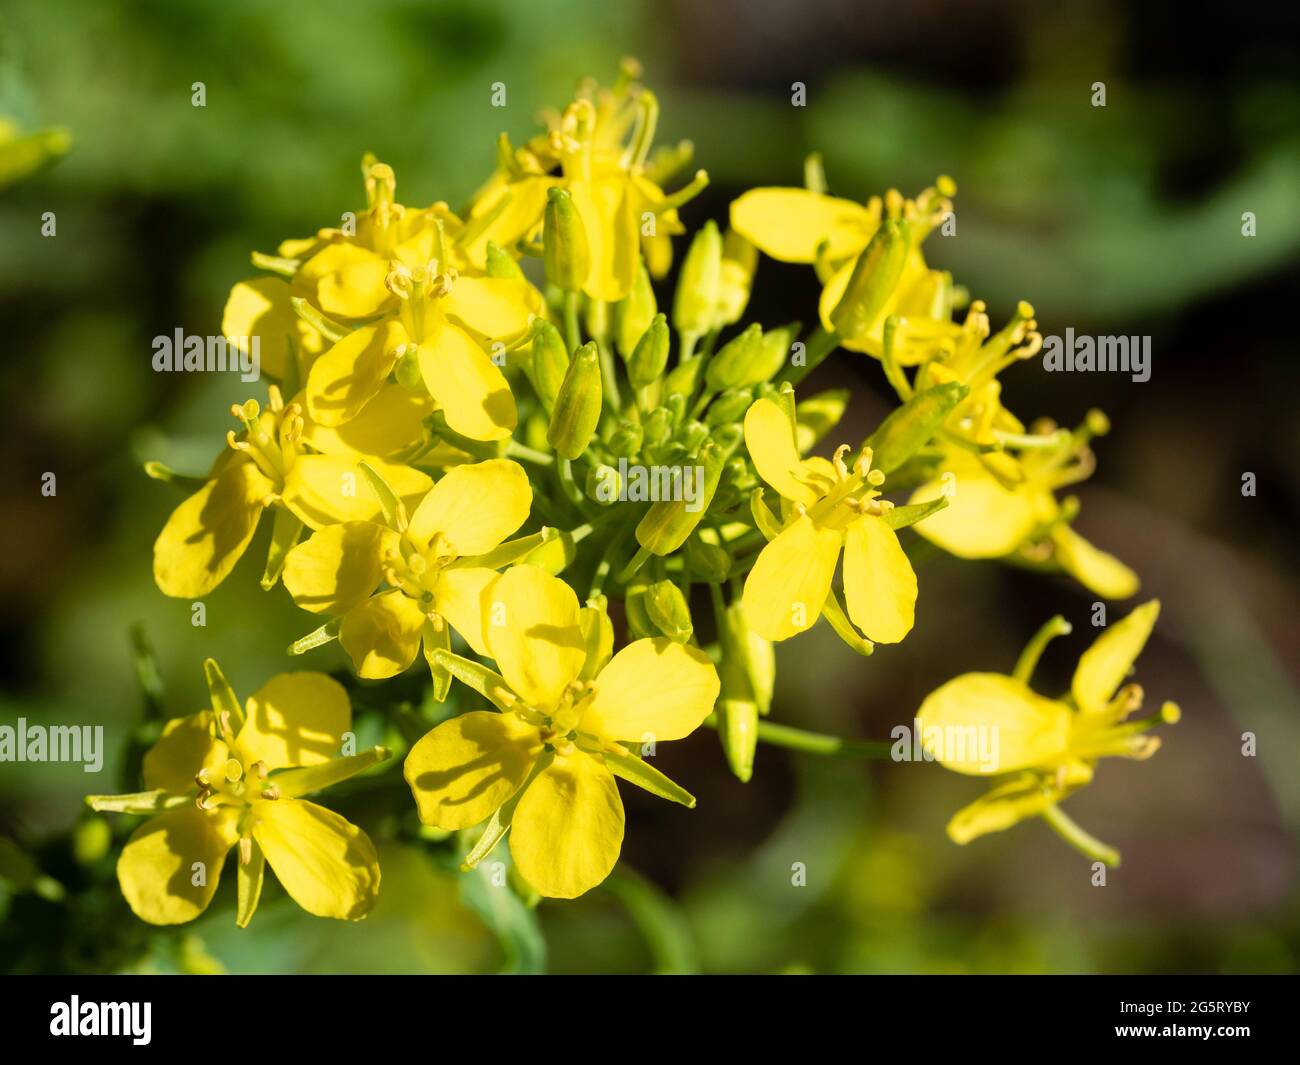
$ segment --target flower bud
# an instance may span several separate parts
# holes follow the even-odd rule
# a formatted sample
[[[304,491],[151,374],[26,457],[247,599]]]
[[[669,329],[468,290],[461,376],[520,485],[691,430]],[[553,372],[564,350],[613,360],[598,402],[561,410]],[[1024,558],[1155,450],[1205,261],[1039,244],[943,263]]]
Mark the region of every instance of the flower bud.
[[[544,216],[543,241],[543,258],[547,279],[566,292],[575,292],[581,289],[590,271],[590,253],[585,229],[568,191],[554,186],[549,191]]]
[[[643,439],[643,429],[640,424],[621,418],[610,434],[607,444],[610,451],[614,456],[631,458],[640,451]]]
[[[630,360],[638,343],[658,313],[656,298],[644,260],[638,260],[638,268],[629,294],[616,307],[615,343],[620,354],[625,360]]]
[[[607,506],[619,500],[622,488],[619,470],[607,464],[598,464],[590,467],[586,475],[585,488],[585,496],[603,506]]]
[[[486,246],[486,269],[488,277],[497,279],[520,280],[525,280],[525,276],[517,261],[502,249],[495,242],[489,241]]]
[[[658,629],[650,619],[646,605],[646,598],[648,583],[644,578],[638,577],[628,584],[625,593],[624,606],[630,639],[651,638],[659,635]]]
[[[673,326],[685,335],[701,336],[715,326],[719,294],[723,240],[714,222],[710,220],[697,232],[681,268],[674,300]]]
[[[867,246],[859,255],[843,295],[831,314],[831,323],[838,336],[848,339],[858,339],[868,335],[900,279],[910,248],[909,227],[905,221],[889,219],[882,223]]]
[[[556,397],[548,432],[548,442],[561,455],[569,459],[575,459],[585,450],[595,433],[600,416],[602,403],[602,386],[598,352],[595,342],[588,342],[575,352]]]
[[[666,407],[661,406],[651,411],[646,417],[643,424],[643,446],[656,447],[668,439],[672,431],[673,418],[672,411]]]
[[[640,337],[627,361],[629,377],[634,386],[640,388],[650,385],[662,375],[668,359],[670,339],[666,316],[656,313]]]
[[[733,562],[732,554],[723,546],[706,542],[697,534],[687,539],[684,550],[684,559],[688,574],[694,578],[710,583],[719,583],[726,580]]]
[[[721,347],[709,362],[706,373],[706,382],[709,389],[715,392],[757,383],[766,377],[762,374],[750,380],[754,364],[761,361],[763,350],[761,326],[755,322]]]
[[[569,356],[563,339],[555,326],[544,320],[538,320],[535,327],[531,357],[532,378],[540,400],[548,412],[552,410],[557,396],[569,367]]]
[[[671,397],[687,397],[695,393],[705,361],[701,356],[694,356],[679,364],[670,372],[665,380],[665,392]]]
[[[672,581],[663,580],[652,583],[646,590],[645,605],[648,618],[662,634],[676,643],[687,643],[693,634],[693,624],[688,604],[682,591]]]
[[[703,469],[701,497],[689,501],[685,499],[654,502],[636,527],[636,537],[639,544],[648,551],[661,556],[667,555],[678,549],[696,528],[706,512],[715,492],[730,451],[715,439],[709,439],[700,448],[695,460]]]
[[[705,423],[711,428],[740,421],[753,401],[750,391],[746,389],[736,389],[725,392],[713,401],[705,417]]]

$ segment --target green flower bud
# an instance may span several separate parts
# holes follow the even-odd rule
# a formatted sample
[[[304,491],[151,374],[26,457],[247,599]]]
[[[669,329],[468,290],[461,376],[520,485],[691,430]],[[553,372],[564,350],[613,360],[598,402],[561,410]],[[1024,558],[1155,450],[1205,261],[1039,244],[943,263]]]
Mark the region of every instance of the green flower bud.
[[[575,352],[556,397],[548,433],[548,442],[560,454],[569,459],[575,459],[585,450],[595,433],[600,417],[602,402],[602,386],[598,352],[595,342],[588,342]]]
[[[548,190],[548,197],[544,215],[543,242],[543,258],[547,279],[566,292],[575,292],[581,289],[590,271],[590,252],[585,228],[567,190],[553,187]]]
[[[719,661],[720,697],[717,705],[720,738],[733,773],[743,782],[751,778],[756,745],[758,718],[770,708],[775,682],[775,661],[771,643],[754,634],[746,625],[740,602],[728,605],[721,621],[719,636],[720,657]]]
[[[711,428],[740,421],[753,401],[750,391],[746,389],[737,389],[725,392],[712,402],[705,417],[705,423]]]
[[[670,338],[666,317],[662,314],[655,314],[637,342],[627,362],[629,378],[635,387],[643,388],[658,380],[665,368],[669,354]]]
[[[588,469],[585,484],[585,496],[601,505],[607,506],[619,500],[621,492],[621,481],[618,469],[606,464],[598,464]]]
[[[726,461],[730,452],[716,440],[710,439],[703,444],[694,460],[703,468],[701,497],[688,502],[684,499],[654,502],[636,527],[636,539],[641,546],[656,555],[665,556],[678,549],[699,524],[713,499]]]
[[[677,643],[687,643],[693,634],[693,623],[687,601],[682,591],[671,580],[660,580],[647,587],[645,598],[645,607],[649,619],[662,634]]]
[[[586,660],[579,679],[588,680],[596,676],[613,655],[614,631],[612,622],[608,615],[606,596],[600,595],[589,600],[580,611],[580,626],[586,651]]]
[[[696,390],[706,360],[699,356],[694,356],[686,361],[678,364],[668,375],[665,381],[665,390],[669,396],[684,397],[692,395]]]
[[[676,329],[686,335],[700,336],[714,328],[718,306],[723,242],[715,222],[709,221],[697,232],[681,268],[674,300],[673,324]]]
[[[563,339],[558,329],[549,322],[539,319],[536,323],[531,355],[532,379],[541,402],[548,412],[554,408],[556,398],[569,367],[569,356]]]
[[[961,382],[947,382],[917,393],[902,406],[893,411],[867,440],[867,445],[873,450],[872,466],[887,474],[898,468],[919,450],[937,433],[953,410],[969,394],[969,388]]]
[[[698,532],[687,540],[684,549],[684,560],[689,575],[697,579],[710,583],[719,583],[726,580],[734,560],[731,552],[721,545],[705,542]]]
[[[616,307],[615,343],[620,354],[625,360],[631,360],[634,350],[657,314],[657,302],[646,265],[643,259],[639,259],[637,272],[630,292]]]
[[[640,424],[621,418],[611,433],[607,442],[609,449],[614,456],[631,458],[640,452],[643,440],[643,429]]]
[[[842,298],[831,313],[832,324],[838,336],[853,339],[868,335],[900,279],[910,248],[910,234],[908,224],[903,220],[889,219],[882,223],[868,245],[859,255]]]
[[[668,440],[673,428],[673,415],[671,410],[662,406],[651,411],[646,417],[643,424],[643,446],[650,447],[656,447]]]
[[[758,323],[754,323],[730,340],[713,356],[707,367],[706,382],[709,389],[714,392],[758,383],[770,375],[760,374],[752,377],[755,368],[761,369],[761,357],[763,353],[762,330]]]
[[[633,639],[650,638],[660,635],[658,630],[649,617],[646,605],[646,597],[648,583],[643,577],[638,577],[628,584],[625,593],[624,606],[628,627],[629,637]]]
[[[419,363],[417,345],[409,344],[406,351],[398,360],[394,368],[395,379],[400,386],[408,391],[418,394],[426,392]]]
[[[487,275],[492,278],[514,280],[524,280],[525,276],[517,261],[494,242],[488,241],[486,248],[486,263]]]

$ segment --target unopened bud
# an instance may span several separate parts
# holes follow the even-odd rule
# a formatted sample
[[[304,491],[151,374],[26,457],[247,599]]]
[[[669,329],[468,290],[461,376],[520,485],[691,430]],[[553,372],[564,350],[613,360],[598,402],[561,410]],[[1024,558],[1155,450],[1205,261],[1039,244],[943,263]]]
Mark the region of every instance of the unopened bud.
[[[540,400],[547,411],[551,411],[569,366],[569,356],[562,337],[555,326],[544,320],[539,320],[536,324],[531,353],[532,378]]]
[[[645,599],[646,612],[650,620],[662,634],[678,644],[688,642],[693,634],[693,623],[688,604],[682,591],[672,581],[660,580],[647,587]]]
[[[560,454],[569,459],[575,459],[586,449],[595,433],[600,417],[602,402],[602,387],[598,351],[595,342],[588,342],[575,352],[556,397],[548,431],[548,442]]]
[[[887,219],[880,226],[865,249],[859,255],[843,295],[831,314],[831,323],[837,335],[849,339],[859,339],[869,334],[899,281],[910,249],[909,225],[903,220]]]
[[[710,220],[697,232],[682,266],[675,295],[673,314],[673,326],[683,334],[700,336],[712,329],[715,324],[719,293],[723,241],[715,223]]]
[[[567,292],[575,292],[581,289],[590,271],[590,256],[587,235],[581,219],[567,190],[554,187],[548,190],[548,199],[544,214],[543,243],[543,257],[547,280]]]
[[[629,377],[634,387],[645,387],[659,379],[665,368],[669,356],[670,337],[666,317],[662,314],[655,314],[643,332],[627,361]]]

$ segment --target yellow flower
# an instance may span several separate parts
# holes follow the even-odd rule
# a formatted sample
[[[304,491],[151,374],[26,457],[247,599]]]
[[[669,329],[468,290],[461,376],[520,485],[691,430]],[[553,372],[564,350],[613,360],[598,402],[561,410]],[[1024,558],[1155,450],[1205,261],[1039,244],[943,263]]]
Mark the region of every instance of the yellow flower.
[[[367,484],[354,454],[312,454],[303,449],[304,420],[299,402],[285,405],[277,387],[271,385],[269,408],[263,411],[253,399],[231,411],[245,425],[242,433],[228,433],[229,449],[220,455],[199,488],[174,510],[154,544],[153,572],[159,589],[169,596],[192,599],[206,596],[224,580],[250,544],[264,510],[273,508],[276,526],[262,586],[269,588],[275,583],[286,552],[297,540],[303,527],[317,529],[334,522],[371,519],[380,512],[380,502]],[[401,496],[418,498],[430,487],[431,478],[416,469],[371,460]],[[155,463],[149,466],[151,474],[165,479],[178,479]]]
[[[708,177],[701,170],[686,187],[668,196],[659,184],[687,161],[687,153],[680,150],[668,161],[648,158],[658,118],[658,102],[652,93],[632,83],[638,68],[626,63],[620,80],[611,91],[587,84],[561,115],[550,119],[548,132],[517,151],[505,144],[501,169],[475,198],[468,225],[479,232],[467,249],[475,264],[482,266],[488,240],[506,248],[535,235],[541,226],[550,187],[567,188],[583,225],[590,256],[589,271],[580,289],[593,299],[616,303],[632,290],[641,252],[653,277],[664,276],[671,262],[671,236],[685,232],[676,210],[706,186]]]
[[[496,550],[528,517],[533,495],[525,472],[513,461],[497,459],[450,469],[416,505],[407,523],[404,506],[382,521],[351,521],[320,529],[288,554],[283,583],[301,608],[342,618],[338,636],[360,676],[371,680],[393,676],[410,667],[422,645],[436,679],[441,671],[434,666],[433,652],[449,646],[451,625],[479,653],[485,653],[479,604],[484,589],[496,576],[493,568],[513,560],[508,545],[504,554]]]
[[[410,749],[404,772],[425,823],[454,831],[492,819],[466,864],[479,861],[509,829],[511,853],[519,874],[542,896],[573,899],[602,882],[618,860],[624,829],[624,812],[614,779],[616,775],[690,807],[693,798],[618,742],[641,744],[684,738],[710,714],[719,692],[718,674],[703,651],[663,639],[640,639],[603,661],[609,650],[588,654],[578,600],[568,585],[532,565],[519,565],[506,572],[487,590],[484,641],[501,675],[442,652],[450,668],[489,697],[502,712],[472,711],[439,725]]]
[[[401,313],[346,333],[313,364],[306,386],[307,409],[313,421],[326,427],[338,427],[354,419],[382,389],[404,356],[417,369],[424,386],[454,431],[473,440],[500,440],[509,437],[517,422],[516,404],[502,370],[505,351],[527,333],[533,317],[542,310],[540,295],[524,280],[463,276],[449,263],[441,240],[433,257],[414,267],[395,260],[384,277]]]
[[[745,441],[758,474],[783,497],[784,522],[772,526],[756,493],[755,514],[769,540],[746,579],[742,600],[745,617],[755,632],[768,640],[784,640],[813,626],[824,610],[840,614],[831,586],[840,555],[844,553],[844,586],[849,618],[874,642],[897,643],[912,629],[917,591],[916,577],[892,527],[881,517],[892,505],[877,500],[884,474],[870,470],[871,452],[865,448],[851,472],[843,458],[849,446],[839,447],[833,462],[818,457],[800,458],[791,421],[776,402],[761,398],[748,409],[744,425]]]
[[[833,315],[850,282],[857,258],[866,249],[884,217],[908,221],[910,246],[897,284],[863,335],[839,337],[841,346],[880,357],[884,324],[889,316],[929,313],[934,303],[939,275],[926,266],[920,245],[951,207],[950,197],[956,190],[950,179],[940,177],[935,187],[924,190],[915,200],[906,200],[893,189],[884,198],[874,197],[865,205],[810,189],[765,187],[749,190],[731,204],[730,227],[768,256],[783,262],[815,264],[824,286],[818,312],[824,329],[834,332]]]
[[[1143,760],[1158,750],[1160,739],[1146,734],[1155,724],[1176,722],[1180,715],[1176,704],[1166,702],[1159,713],[1134,721],[1124,720],[1142,705],[1142,688],[1124,682],[1153,629],[1160,605],[1155,599],[1133,610],[1126,618],[1106,628],[1079,660],[1069,693],[1054,699],[1040,696],[1028,686],[1033,669],[1048,640],[1071,630],[1060,617],[1047,624],[1026,648],[1012,676],[989,673],[968,673],[949,681],[926,698],[916,717],[922,747],[948,769],[968,775],[1010,775],[983,797],[957,813],[948,824],[948,835],[959,845],[990,832],[1003,830],[1026,818],[1041,815],[1075,843],[1088,839],[1055,805],[1091,780],[1097,760],[1108,755]],[[1092,849],[1109,859],[1116,857],[1102,844]]]
[[[377,857],[369,836],[338,814],[301,798],[352,776],[390,756],[384,747],[339,758],[352,719],[348,696],[339,684],[321,673],[277,674],[241,707],[214,660],[205,663],[212,707],[195,714],[170,720],[143,762],[144,793],[87,797],[87,804],[100,811],[154,814],[132,834],[117,863],[122,894],[139,918],[157,925],[177,924],[194,919],[206,909],[216,891],[227,851],[235,845],[239,851],[237,924],[246,927],[258,903],[267,862],[291,898],[315,916],[362,920],[375,904],[381,877]]]
[[[928,481],[915,490],[910,500],[914,505],[946,497],[948,506],[915,525],[918,533],[961,559],[1010,558],[1039,568],[1064,570],[1090,589],[1108,598],[1127,598],[1138,591],[1138,576],[1119,560],[1093,546],[1069,526],[1078,510],[1077,500],[1058,501],[1055,491],[1088,478],[1096,467],[1090,439],[1109,430],[1102,412],[1092,411],[1078,428],[1069,432],[1042,418],[1028,428],[1002,404],[999,374],[1014,363],[1036,357],[1042,344],[1032,306],[1022,300],[1008,324],[992,337],[983,301],[973,301],[962,325],[934,317],[900,318],[886,330],[884,362],[903,398],[949,382],[962,382],[970,391],[946,419],[936,445],[942,457]],[[920,364],[913,383],[908,383],[899,366]]]

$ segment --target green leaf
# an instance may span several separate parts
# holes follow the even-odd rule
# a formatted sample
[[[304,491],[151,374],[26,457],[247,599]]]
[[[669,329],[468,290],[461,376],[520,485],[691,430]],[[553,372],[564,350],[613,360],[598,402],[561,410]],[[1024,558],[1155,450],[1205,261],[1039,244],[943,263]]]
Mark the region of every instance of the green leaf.
[[[376,746],[355,755],[334,758],[322,764],[291,768],[271,773],[266,782],[277,787],[282,797],[295,798],[315,793],[359,774],[391,758],[392,750],[382,746]]]
[[[447,650],[439,649],[434,652],[433,659],[441,667],[486,698],[504,712],[510,712],[519,700],[500,675],[477,662],[459,656]]]
[[[880,518],[888,525],[895,530],[908,527],[917,523],[948,506],[948,500],[946,496],[941,496],[933,500],[924,503],[894,507],[882,513]]]
[[[900,466],[924,446],[939,430],[949,415],[969,392],[967,386],[959,382],[946,382],[917,394],[887,417],[865,443],[873,451],[872,466],[887,474]]]
[[[260,583],[263,590],[270,590],[278,582],[289,552],[297,543],[304,526],[302,521],[285,507],[274,507],[273,529],[263,576]]]
[[[613,773],[661,798],[692,808],[697,804],[695,797],[641,758],[623,749],[601,747],[592,749],[600,753]]]
[[[496,863],[481,864],[460,879],[460,896],[463,903],[480,917],[496,938],[504,954],[503,964],[500,970],[502,974],[525,975],[543,974],[546,969],[547,950],[537,913],[526,905],[503,879],[498,883]]]
[[[329,318],[315,308],[306,299],[293,296],[290,301],[294,311],[298,316],[316,329],[331,343],[335,343],[352,333],[351,329]]]
[[[695,947],[689,925],[674,901],[654,884],[624,865],[619,865],[605,882],[604,887],[618,898],[626,908],[643,936],[652,955],[655,972],[662,975],[688,975],[700,972]]]

